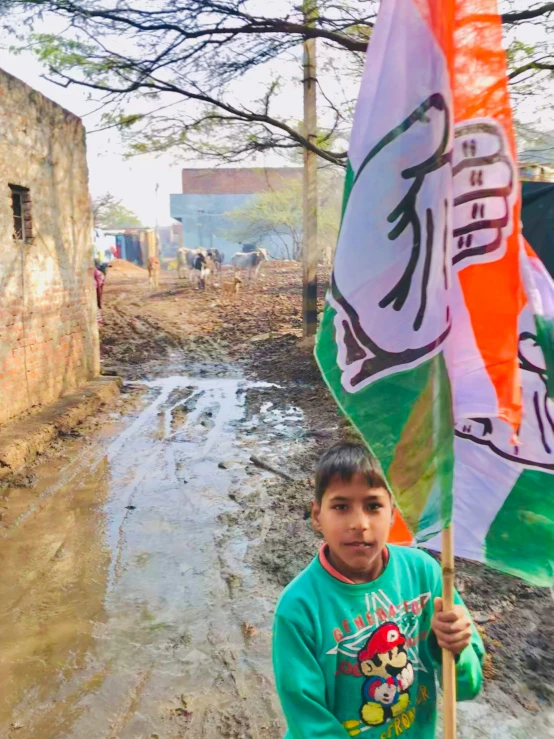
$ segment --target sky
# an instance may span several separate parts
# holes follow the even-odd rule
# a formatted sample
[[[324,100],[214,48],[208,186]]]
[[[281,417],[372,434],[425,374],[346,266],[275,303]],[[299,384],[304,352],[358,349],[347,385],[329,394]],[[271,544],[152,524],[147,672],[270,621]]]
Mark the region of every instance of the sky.
[[[176,154],[134,156],[130,158],[125,158],[125,147],[118,132],[114,129],[94,132],[100,125],[100,113],[93,113],[99,105],[87,99],[87,89],[74,85],[65,89],[44,78],[45,70],[31,53],[14,54],[0,48],[0,67],[83,119],[87,132],[87,145],[90,185],[91,193],[93,198],[110,192],[126,206],[136,213],[146,226],[167,225],[173,222],[170,215],[169,194],[182,192],[181,181],[181,170],[186,167],[215,166],[213,161],[204,163],[196,159],[177,158]],[[250,78],[248,82],[235,84],[235,94],[254,98],[262,93],[254,92],[256,84],[264,85],[268,74],[260,70],[258,81]],[[300,83],[285,93],[290,116],[300,115],[302,90]],[[291,163],[271,154],[252,160],[252,166],[286,166]],[[281,104],[280,113],[287,116]],[[160,187],[156,196],[156,184]],[[300,81],[300,67],[297,74]]]
[[[145,226],[167,225],[173,222],[170,215],[170,193],[182,193],[181,180],[181,169],[188,167],[215,166],[213,161],[203,162],[196,159],[177,158],[175,154],[135,156],[131,158],[125,158],[125,147],[116,129],[92,132],[101,126],[100,113],[93,113],[99,105],[87,99],[88,91],[77,85],[63,88],[45,79],[45,69],[30,52],[15,55],[6,49],[0,48],[0,68],[22,80],[49,98],[83,119],[87,132],[87,146],[91,194],[93,198],[109,192],[138,215]],[[298,65],[298,71],[287,69],[291,77],[297,77],[298,84],[291,83],[279,101],[281,115],[299,118],[302,104],[301,69]],[[260,97],[267,81],[267,69],[259,69],[250,74],[248,81],[235,83],[233,92],[239,99],[247,101]],[[58,33],[67,25],[56,19],[47,19],[35,26],[35,31],[42,33]],[[252,161],[252,166],[285,166],[291,163],[273,155],[269,154]],[[159,188],[156,197],[156,184]]]
[[[100,113],[94,113],[97,104],[87,99],[87,90],[76,85],[65,89],[43,78],[45,70],[29,52],[15,55],[0,47],[0,67],[82,118],[87,130],[87,139],[90,185],[93,198],[110,192],[126,206],[136,213],[146,226],[167,225],[172,222],[169,206],[169,194],[181,192],[181,169],[185,167],[214,166],[213,162],[207,163],[170,154],[158,156],[143,155],[126,159],[124,145],[116,129],[93,132],[100,124]],[[280,116],[296,118],[301,116],[302,95],[300,66],[289,60],[284,73],[290,81],[279,101]],[[266,67],[254,71],[247,80],[236,82],[233,91],[237,98],[246,101],[258,98],[267,80],[268,71]],[[542,130],[554,130],[554,115],[543,111],[538,117],[530,106],[523,110],[522,121]],[[525,25],[518,34],[524,41],[533,42],[542,40],[541,29],[536,26]],[[276,166],[287,164],[275,155],[267,155],[251,163],[257,166]],[[39,30],[46,33],[59,32],[54,23],[45,20]],[[335,99],[338,90],[330,92]],[[283,61],[278,71],[283,74]],[[323,55],[320,49],[320,62]]]
[[[167,225],[172,222],[169,210],[169,194],[181,192],[180,170],[185,166],[191,166],[191,162],[183,162],[180,166],[169,154],[158,158],[146,155],[126,160],[124,156],[124,148],[119,135],[115,130],[87,134],[87,143],[90,185],[92,198],[110,192],[139,216],[145,225]],[[78,116],[82,117],[87,130],[92,130],[98,125],[99,117],[89,114],[98,106],[87,100],[86,90],[75,85],[66,90],[46,80],[41,76],[44,71],[41,66],[30,54],[14,55],[0,49],[0,68],[17,77]],[[159,190],[156,198],[156,186],[159,182]]]

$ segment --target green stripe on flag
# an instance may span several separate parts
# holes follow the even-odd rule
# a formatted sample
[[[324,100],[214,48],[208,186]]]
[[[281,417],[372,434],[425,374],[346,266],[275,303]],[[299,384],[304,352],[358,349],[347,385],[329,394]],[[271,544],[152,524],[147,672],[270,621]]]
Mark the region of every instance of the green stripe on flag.
[[[341,214],[341,224],[344,216],[349,197],[355,178],[354,172],[351,165],[350,161],[347,161],[347,167],[345,177],[343,193],[342,209]]]
[[[546,369],[547,389],[549,398],[554,399],[554,319],[539,315],[535,315],[534,318],[537,334],[537,341],[543,353]]]
[[[450,385],[443,356],[439,354],[415,368],[398,372],[376,381],[365,388],[355,393],[346,392],[341,385],[341,372],[337,362],[337,347],[334,323],[335,311],[327,304],[320,327],[315,354],[321,371],[337,404],[361,434],[373,453],[380,459],[397,503],[407,524],[420,540],[426,540],[450,523],[452,510],[453,458],[453,443],[454,439]]]
[[[552,587],[554,572],[554,476],[537,470],[526,470],[522,472],[504,504],[496,516],[485,539],[485,563],[489,566],[509,574],[519,577],[536,586]]]

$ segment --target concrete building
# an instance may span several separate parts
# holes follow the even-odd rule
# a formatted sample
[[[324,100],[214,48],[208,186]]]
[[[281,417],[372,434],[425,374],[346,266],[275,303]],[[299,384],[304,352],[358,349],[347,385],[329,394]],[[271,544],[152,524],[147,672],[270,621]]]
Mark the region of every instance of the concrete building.
[[[518,149],[518,164],[520,181],[548,182],[554,182],[554,131],[540,132],[521,124],[516,124],[516,134]]]
[[[228,241],[224,234],[229,225],[229,214],[234,210],[241,207],[257,195],[274,190],[282,189],[288,181],[301,179],[302,175],[302,168],[239,168],[183,169],[182,174],[182,194],[170,195],[171,216],[181,223],[183,244],[191,249],[200,246],[207,248],[216,248],[224,252],[227,261],[241,248],[241,244]],[[274,257],[282,258],[292,251],[292,241],[289,235],[284,235],[280,240],[265,239],[261,245],[267,248]]]
[[[84,130],[81,120],[15,78],[0,70],[0,423],[38,405],[50,403],[81,385],[99,373],[99,344],[93,276],[93,234]]]

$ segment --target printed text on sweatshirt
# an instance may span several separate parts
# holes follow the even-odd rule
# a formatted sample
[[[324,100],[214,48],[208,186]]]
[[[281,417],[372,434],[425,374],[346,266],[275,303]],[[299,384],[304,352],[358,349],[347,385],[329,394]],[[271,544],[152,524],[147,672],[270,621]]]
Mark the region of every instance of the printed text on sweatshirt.
[[[427,553],[413,548],[389,546],[389,562],[378,580],[362,585],[349,584],[334,577],[317,558],[284,590],[277,607],[274,629],[273,658],[277,689],[288,724],[287,739],[345,739],[351,735],[364,739],[434,739],[436,716],[436,675],[440,679],[440,652],[431,628],[434,598],[441,595],[441,574],[439,564]],[[476,696],[481,688],[483,644],[474,628],[472,641],[457,660],[458,700],[467,700]]]

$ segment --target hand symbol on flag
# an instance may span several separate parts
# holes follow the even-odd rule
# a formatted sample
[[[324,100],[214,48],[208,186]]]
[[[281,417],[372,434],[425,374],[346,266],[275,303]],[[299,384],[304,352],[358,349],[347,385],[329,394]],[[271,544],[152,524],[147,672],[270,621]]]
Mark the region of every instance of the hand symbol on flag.
[[[449,194],[451,177],[451,145],[450,116],[444,97],[437,93],[428,98],[393,129],[376,142],[358,168],[345,213],[337,248],[330,301],[337,313],[335,322],[343,387],[350,392],[355,392],[376,379],[404,367],[413,366],[440,349],[450,329],[450,314],[448,306],[448,267],[451,233]]]
[[[500,126],[493,120],[476,120],[456,126],[453,163],[454,203],[454,234],[453,265],[466,266],[468,259],[471,263],[495,260],[502,256],[506,248],[506,237],[513,231],[512,214],[515,196],[514,187],[516,179],[511,158],[508,154],[503,132]]]
[[[459,423],[456,428],[457,436],[488,447],[499,456],[522,465],[541,468],[546,471],[554,471],[554,402],[548,399],[546,371],[544,357],[534,334],[533,314],[527,305],[523,310],[520,320],[520,333],[518,350],[523,400],[523,415],[516,445],[513,439],[513,430],[510,425],[500,419],[480,418],[467,419]]]

